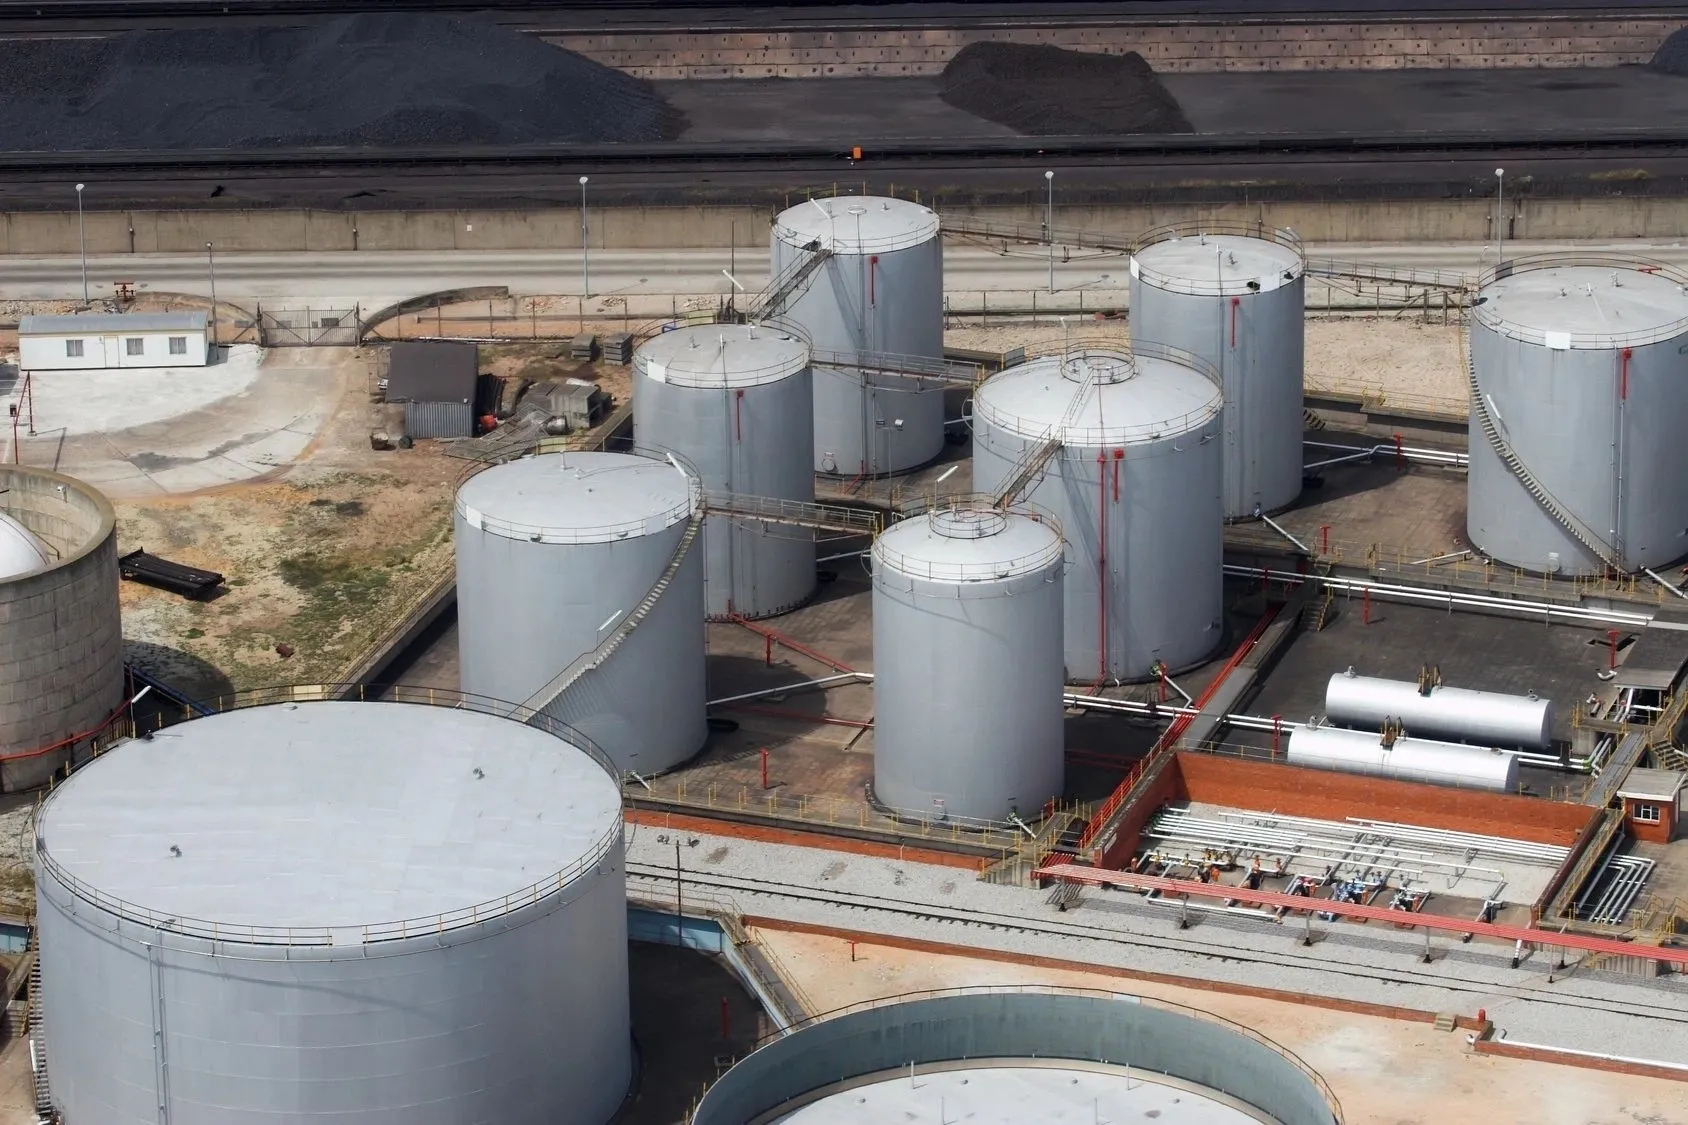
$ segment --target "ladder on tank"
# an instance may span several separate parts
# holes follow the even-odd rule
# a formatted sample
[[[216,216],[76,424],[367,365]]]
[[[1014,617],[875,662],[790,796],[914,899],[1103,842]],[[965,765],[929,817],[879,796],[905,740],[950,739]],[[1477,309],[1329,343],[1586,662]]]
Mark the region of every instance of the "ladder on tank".
[[[794,263],[780,276],[771,280],[768,286],[749,303],[744,317],[751,321],[760,321],[779,315],[787,304],[813,275],[835,253],[832,248],[823,248],[811,243],[816,248],[806,257]]]
[[[1529,470],[1500,433],[1489,411],[1486,398],[1481,388],[1467,340],[1462,332],[1461,340],[1471,400],[1471,417],[1476,420],[1491,448],[1536,501],[1540,507],[1586,548],[1607,566],[1620,572],[1624,570],[1617,552],[1579,519],[1557,501]]]
[[[1041,474],[1062,447],[1067,430],[1076,420],[1087,394],[1096,383],[1095,369],[1087,369],[1085,378],[1079,381],[1079,385],[1061,418],[1040,443],[1026,450],[994,500],[993,505],[998,511],[1012,506]],[[1069,363],[1069,356],[1062,355],[1061,364]]]
[[[43,1001],[43,980],[37,936],[32,930],[26,955],[33,959],[29,975],[29,996],[27,1004],[26,1027],[32,1077],[34,1109],[39,1123],[55,1122],[57,1118],[52,1101],[47,1064],[46,1035]]]

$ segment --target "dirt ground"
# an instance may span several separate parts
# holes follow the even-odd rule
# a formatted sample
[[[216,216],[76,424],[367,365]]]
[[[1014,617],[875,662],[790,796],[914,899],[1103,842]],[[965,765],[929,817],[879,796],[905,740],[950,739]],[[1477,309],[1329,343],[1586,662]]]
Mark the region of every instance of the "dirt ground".
[[[466,463],[443,455],[437,443],[421,442],[412,450],[373,451],[367,434],[386,425],[389,409],[372,402],[371,355],[346,349],[338,358],[339,398],[330,420],[298,463],[253,481],[195,493],[117,503],[120,550],[144,546],[186,564],[214,569],[228,576],[220,597],[202,603],[129,582],[121,587],[125,632],[133,661],[189,694],[204,700],[233,690],[278,684],[331,681],[451,563],[449,516],[453,488]],[[277,644],[292,646],[290,658],[277,655]]]
[[[1378,396],[1404,404],[1463,413],[1465,409],[1465,382],[1460,359],[1458,326],[1428,325],[1417,319],[1367,316],[1339,317],[1308,317],[1305,332],[1305,386],[1312,389]],[[948,347],[998,351],[1031,344],[1049,345],[1069,339],[1126,339],[1123,322],[1070,319],[1068,324],[1023,324],[983,327],[950,327],[944,339]]]
[[[595,381],[619,405],[627,401],[631,394],[632,367],[598,361],[586,364],[569,358],[570,343],[564,339],[480,346],[480,372],[503,378],[515,376],[534,382],[577,378]]]
[[[1653,1125],[1688,1125],[1688,1084],[1468,1053],[1463,1032],[1439,1033],[1429,1025],[1336,1012],[1321,1008],[1086,973],[1054,970],[957,956],[936,955],[858,943],[853,962],[850,944],[840,939],[760,929],[754,932],[821,1010],[923,990],[982,985],[1045,984],[1095,988],[1154,997],[1209,1012],[1258,1031],[1295,1054],[1323,1076],[1338,1097],[1349,1125],[1449,1125],[1474,1121],[1494,1125],[1617,1125],[1620,1121]]]

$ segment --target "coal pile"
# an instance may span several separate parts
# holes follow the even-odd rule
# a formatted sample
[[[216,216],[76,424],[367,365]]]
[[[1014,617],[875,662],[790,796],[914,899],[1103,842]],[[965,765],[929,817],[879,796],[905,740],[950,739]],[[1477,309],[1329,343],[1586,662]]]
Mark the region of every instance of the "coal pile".
[[[1679,29],[1668,36],[1654,54],[1648,65],[1653,70],[1675,75],[1688,75],[1688,27]]]
[[[101,39],[15,40],[0,42],[0,151],[240,149],[329,146],[389,147],[542,143],[655,142],[677,137],[684,121],[646,82],[485,20],[390,12],[349,16],[304,28],[252,27],[139,31]]]
[[[964,47],[947,65],[941,75],[941,97],[948,105],[1028,135],[1106,135],[1194,132],[1180,106],[1140,54],[1109,55],[1071,51],[1059,47],[998,42],[977,42]]]

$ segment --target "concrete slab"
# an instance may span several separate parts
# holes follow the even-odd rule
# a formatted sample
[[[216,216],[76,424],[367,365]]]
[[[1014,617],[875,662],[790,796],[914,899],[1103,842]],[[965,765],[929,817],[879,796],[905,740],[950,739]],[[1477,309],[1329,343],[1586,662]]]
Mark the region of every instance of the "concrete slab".
[[[223,399],[246,392],[257,379],[263,351],[252,344],[216,349],[215,361],[203,367],[32,372],[29,379],[36,431],[63,431],[68,437],[133,429],[169,420],[203,409]],[[20,379],[2,403],[29,409],[20,399],[25,385]]]

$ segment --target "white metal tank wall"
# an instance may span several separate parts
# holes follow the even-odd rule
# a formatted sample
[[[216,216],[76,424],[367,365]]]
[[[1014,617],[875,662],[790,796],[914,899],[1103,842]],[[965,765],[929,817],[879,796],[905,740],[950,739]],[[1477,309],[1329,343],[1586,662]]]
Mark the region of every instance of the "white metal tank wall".
[[[874,792],[883,805],[918,816],[1003,821],[1011,811],[1030,818],[1063,792],[1064,764],[1061,649],[1063,544],[1058,528],[1029,514],[996,512],[985,503],[950,505],[897,523],[878,536],[873,549]]]
[[[814,500],[813,440],[813,382],[807,345],[787,332],[765,327],[723,324],[679,329],[652,337],[634,356],[635,443],[641,452],[674,451],[699,473],[704,490],[810,503]],[[802,528],[711,513],[703,529],[707,612],[716,617],[734,613],[753,619],[785,612],[808,600],[817,585],[813,532]]]
[[[1294,727],[1288,737],[1287,760],[1290,765],[1506,792],[1516,791],[1518,782],[1518,756],[1504,751],[1407,737],[1398,738],[1390,749],[1382,745],[1380,733],[1310,725]]]
[[[179,724],[151,741],[129,741],[81,769],[49,797],[37,821],[37,900],[47,1059],[53,1100],[66,1121],[118,1125],[261,1125],[308,1121],[331,1125],[454,1125],[474,1121],[602,1125],[616,1112],[631,1079],[625,889],[619,787],[602,764],[551,732],[452,707],[320,702],[252,708]]]
[[[42,784],[65,763],[88,752],[91,735],[104,734],[126,699],[114,509],[104,496],[87,484],[61,474],[20,465],[0,465],[0,513],[7,517],[6,561],[0,575],[0,785],[9,792]]]
[[[1220,394],[1216,373],[1194,356],[1159,345],[1139,345],[1135,355],[1116,345],[1077,347],[1070,356],[1041,356],[991,378],[980,387],[973,408],[975,489],[988,493],[1001,491],[1030,452],[1053,433],[1064,437],[1064,446],[1020,499],[1051,512],[1064,531],[1072,557],[1064,581],[1064,660],[1069,681],[1146,679],[1158,660],[1174,670],[1202,661],[1220,644],[1223,634],[1223,525],[1220,488]]]
[[[1159,228],[1144,235],[1130,262],[1130,315],[1133,340],[1163,343],[1198,355],[1221,373],[1225,406],[1223,428],[1224,515],[1231,520],[1284,509],[1299,496],[1303,479],[1305,302],[1302,244],[1292,233],[1237,224],[1191,223]]]
[[[1582,259],[1537,257],[1506,263],[1484,284],[1472,313],[1470,355],[1484,404],[1500,435],[1539,484],[1608,546],[1614,546],[1624,570],[1661,567],[1688,553],[1688,489],[1682,488],[1682,444],[1688,421],[1688,279],[1666,267],[1612,260],[1595,266]],[[1599,573],[1607,568],[1545,509],[1491,445],[1472,412],[1467,528],[1473,544],[1485,554],[1528,571],[1579,575]]]
[[[1551,700],[1439,686],[1422,695],[1416,683],[1357,675],[1352,670],[1334,675],[1328,680],[1324,712],[1332,722],[1375,730],[1388,719],[1398,719],[1408,734],[1460,740],[1491,746],[1547,749],[1552,741],[1553,704]]]
[[[931,461],[943,450],[944,388],[901,378],[819,366],[821,357],[869,353],[941,358],[943,354],[943,259],[938,216],[927,207],[894,198],[840,196],[806,202],[782,212],[774,222],[771,246],[771,276],[778,279],[817,249],[831,248],[833,253],[776,316],[800,329],[817,353],[814,393],[814,470],[849,477],[901,472]]]
[[[464,692],[512,703],[526,703],[575,661],[603,645],[649,593],[669,566],[702,499],[696,479],[670,459],[608,453],[565,453],[526,458],[482,471],[460,487],[455,508],[460,680]],[[693,549],[647,617],[595,673],[549,714],[585,732],[622,769],[647,774],[671,767],[696,753],[707,737],[702,553]]]

